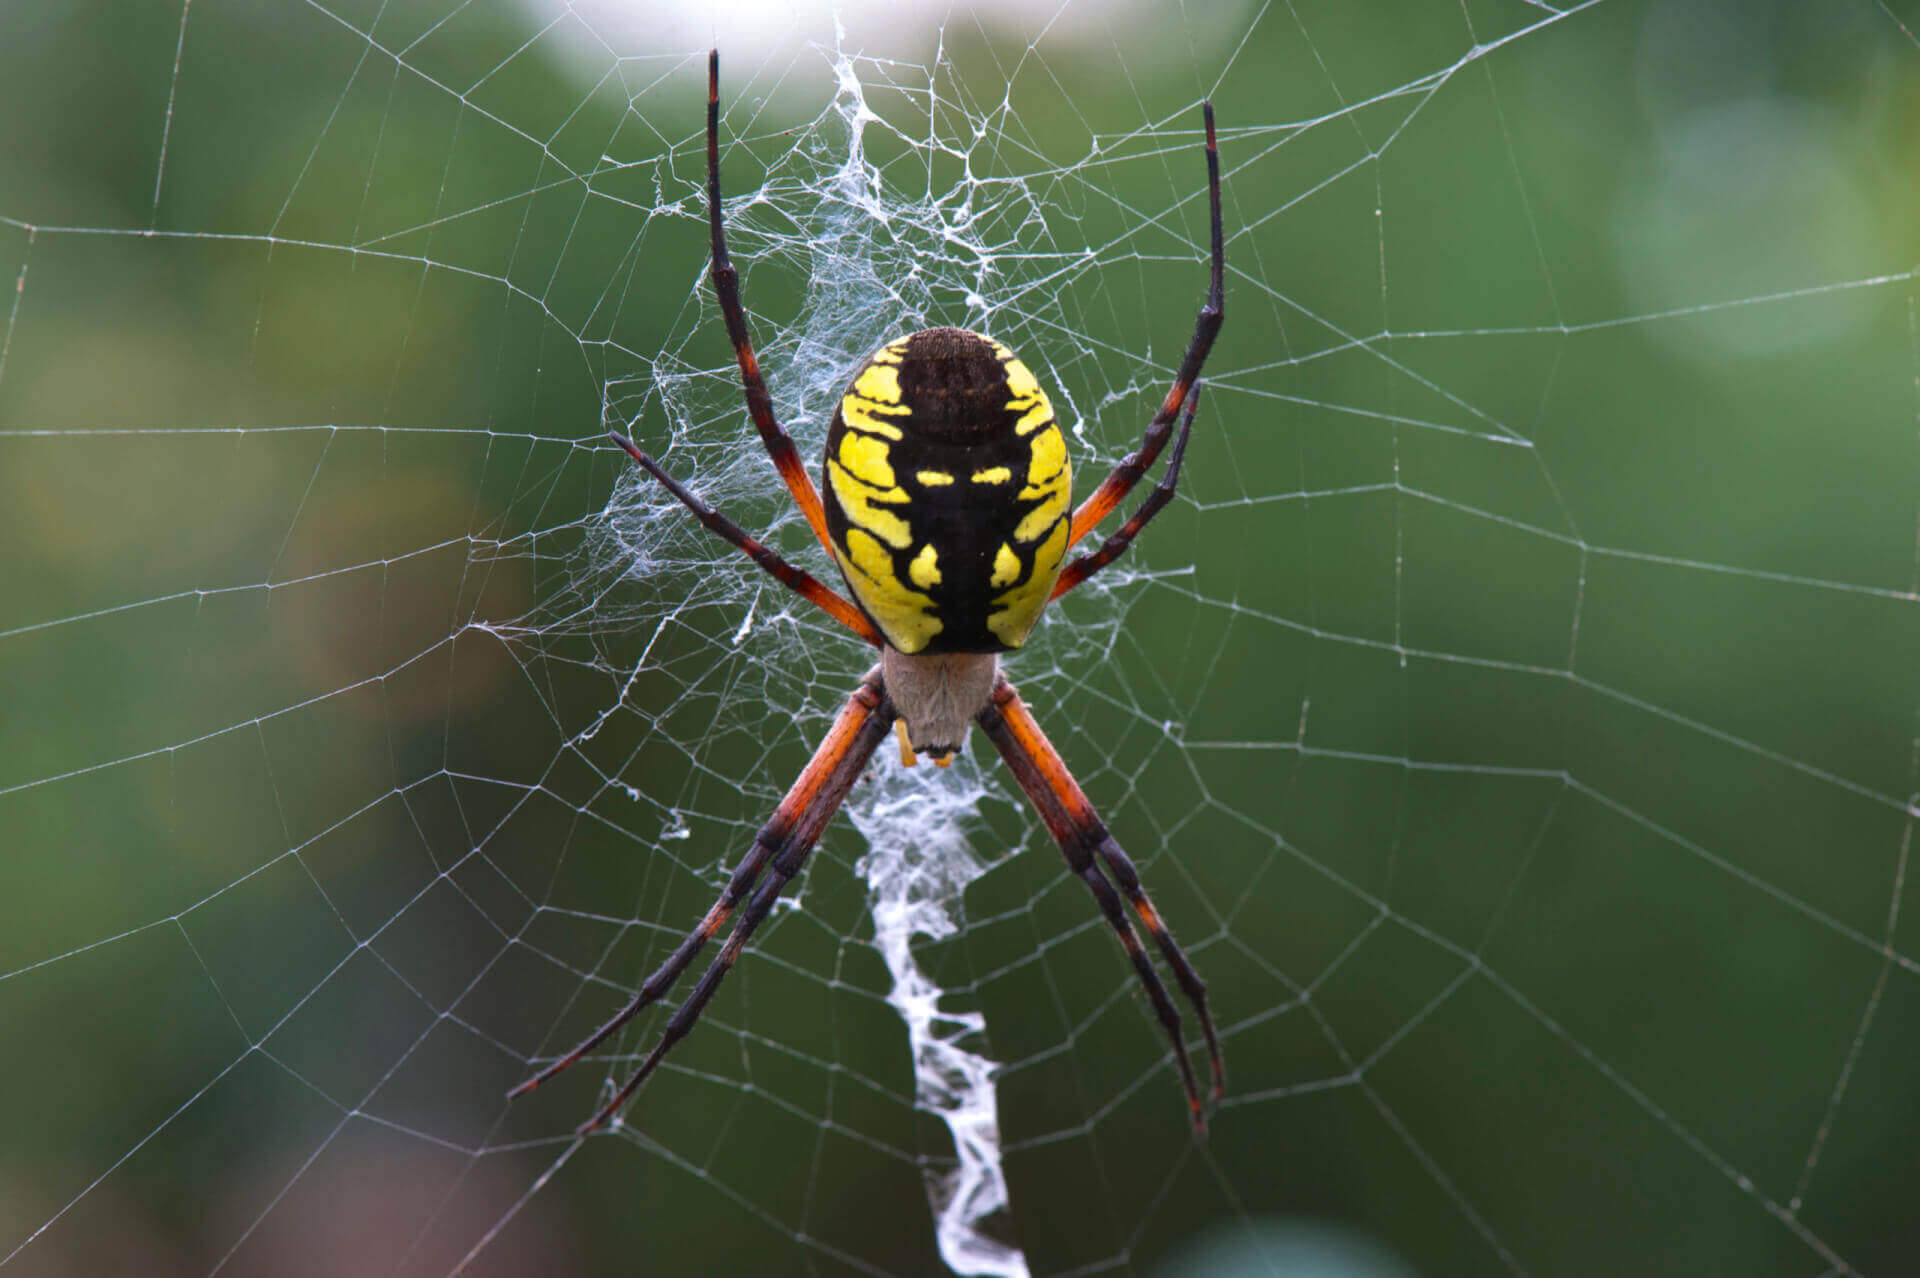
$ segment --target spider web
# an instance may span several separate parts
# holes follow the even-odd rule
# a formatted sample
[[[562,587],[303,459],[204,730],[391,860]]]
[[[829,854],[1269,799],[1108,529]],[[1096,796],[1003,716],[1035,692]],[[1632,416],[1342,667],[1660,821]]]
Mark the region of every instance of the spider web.
[[[1903,908],[1920,783],[1920,323],[1913,277],[1920,44],[1908,5],[1271,3],[1157,14],[1143,6],[738,12],[728,22],[579,3],[184,2],[176,8],[18,7],[0,24],[0,485],[8,554],[0,642],[1,1270],[13,1274],[711,1271],[1040,1272],[1890,1273],[1911,1256],[1920,973]],[[777,409],[811,457],[844,378],[883,339],[940,322],[983,328],[1024,354],[1073,435],[1082,493],[1137,440],[1189,336],[1206,269],[1200,98],[1218,106],[1228,229],[1229,311],[1178,498],[1130,555],[1059,607],[1009,668],[1210,983],[1231,1077],[1207,1143],[1190,1139],[1169,1054],[1110,933],[980,740],[947,771],[879,760],[706,1014],[607,1137],[571,1135],[654,1041],[659,1010],[523,1101],[503,1093],[608,1016],[701,914],[868,662],[864,648],[707,536],[603,441],[620,427],[745,526],[830,578],[751,434],[704,270],[704,47],[721,44],[729,237]]]

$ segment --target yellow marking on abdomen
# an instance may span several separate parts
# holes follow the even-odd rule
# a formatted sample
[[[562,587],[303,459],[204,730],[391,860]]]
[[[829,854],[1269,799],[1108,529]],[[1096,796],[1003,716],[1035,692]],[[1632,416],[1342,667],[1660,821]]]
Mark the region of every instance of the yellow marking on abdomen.
[[[938,558],[935,546],[929,541],[909,564],[909,576],[913,583],[924,589],[929,589],[941,581],[942,577],[938,567]]]
[[[928,596],[908,588],[895,574],[892,559],[880,542],[859,528],[849,528],[846,534],[842,563],[854,592],[889,640],[902,653],[920,652],[945,625],[932,611],[934,601]]]
[[[882,404],[895,405],[901,402],[901,392],[897,362],[875,363],[868,365],[857,377],[852,388],[852,393]]]
[[[1021,520],[1014,532],[1015,539],[1024,543],[1036,541],[1046,536],[1054,521],[1063,515],[1068,504],[1071,490],[1071,474],[1063,438],[1057,429],[1050,429],[1034,436],[1030,443],[1027,485],[1019,494],[1020,499],[1038,501],[1037,505]]]
[[[909,416],[912,410],[906,405],[889,405],[850,393],[841,400],[840,408],[843,421],[847,426],[880,435],[896,442],[904,438],[902,431],[897,427],[881,419],[879,415],[902,417]]]
[[[896,490],[897,486],[893,469],[890,463],[890,448],[885,440],[849,432],[843,433],[838,451],[838,460],[852,476],[877,489]]]
[[[1007,348],[995,342],[996,354],[1004,365],[1007,386],[1011,395],[1017,398],[1026,399],[1035,397],[1044,398],[1039,382],[1030,369]]]
[[[915,477],[922,486],[933,487],[950,485],[955,482],[953,475],[945,472],[929,470],[916,471]]]
[[[1067,548],[1067,522],[1061,519],[1055,524],[1054,531],[1036,551],[1032,570],[1027,576],[994,599],[995,610],[987,619],[987,628],[1010,649],[1020,647],[1036,622],[1051,592]],[[1001,552],[1013,558],[1004,544]]]
[[[830,460],[827,467],[829,481],[849,523],[897,549],[905,549],[913,540],[907,520],[874,504],[879,502],[903,503],[909,500],[907,494],[899,488],[875,489],[863,484],[836,460]]]
[[[973,471],[971,482],[979,484],[999,484],[1009,482],[1011,478],[1011,471],[1006,465]]]
[[[1058,493],[1037,506],[1024,517],[1015,529],[1014,537],[1021,542],[1033,542],[1045,535],[1054,522],[1062,517],[1066,508],[1065,493]]]
[[[1008,403],[1007,408],[1016,410],[1026,408],[1025,412],[1015,423],[1016,435],[1026,435],[1047,426],[1052,426],[1055,422],[1053,412],[1044,395],[1039,395],[1036,401],[1031,401],[1032,406],[1028,407],[1029,401],[1015,400]]]
[[[1056,429],[1037,434],[1029,443],[1029,461],[1026,478],[1027,488],[1019,495],[1024,499],[1034,499],[1051,493],[1069,464],[1062,434]]]
[[[1022,362],[1003,347],[996,345],[996,352],[1001,357],[1010,398],[1005,406],[1008,410],[1022,413],[1015,423],[1016,434],[1024,436],[1052,422],[1053,414],[1050,404],[1036,377]]]
[[[1021,569],[1020,561],[1007,544],[1003,542],[997,550],[989,585],[996,588],[1008,585],[1018,579]]]

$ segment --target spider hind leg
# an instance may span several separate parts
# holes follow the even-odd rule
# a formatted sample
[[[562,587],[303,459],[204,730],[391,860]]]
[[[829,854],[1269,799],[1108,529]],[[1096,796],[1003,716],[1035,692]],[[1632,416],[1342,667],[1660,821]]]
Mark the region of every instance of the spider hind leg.
[[[1206,986],[1150,901],[1129,858],[1115,841],[1011,684],[1001,677],[976,721],[998,750],[1038,812],[1074,874],[1085,883],[1128,956],[1170,1043],[1183,1082],[1196,1137],[1206,1134],[1206,1111],[1184,1043],[1181,1018],[1120,903],[1123,893],[1167,962],[1199,1021],[1211,1064],[1211,1100],[1216,1102],[1224,1095],[1225,1071],[1217,1032],[1208,1006]],[[1108,875],[1121,886],[1117,892]]]
[[[509,1092],[509,1100],[527,1093],[576,1062],[668,991],[705,945],[738,912],[732,933],[688,997],[669,1020],[658,1042],[620,1091],[579,1130],[584,1134],[605,1124],[650,1075],[674,1044],[687,1035],[788,882],[798,875],[826,825],[832,820],[875,750],[891,730],[896,714],[877,668],[868,673],[840,713],[826,737],[757,836],[713,907],[644,983],[626,1007],[575,1048]]]

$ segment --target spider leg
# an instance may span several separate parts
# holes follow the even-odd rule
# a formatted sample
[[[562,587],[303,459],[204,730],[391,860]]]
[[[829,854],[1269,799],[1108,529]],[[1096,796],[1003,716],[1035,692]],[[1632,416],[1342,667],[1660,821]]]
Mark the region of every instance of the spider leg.
[[[1061,573],[1049,598],[1055,600],[1082,583],[1123,554],[1137,534],[1174,496],[1191,426],[1201,398],[1202,383],[1196,379],[1188,399],[1164,476],[1133,515],[1095,551],[1080,555]]]
[[[563,1057],[509,1092],[509,1099],[525,1094],[576,1062],[667,992],[704,946],[724,926],[750,891],[754,893],[723,949],[687,999],[669,1021],[662,1038],[618,1095],[581,1128],[584,1133],[604,1124],[636,1090],[675,1042],[686,1035],[785,885],[799,872],[826,825],[831,821],[879,743],[884,740],[896,716],[877,669],[863,679],[823,741],[756,838],[712,908],[646,981],[626,1007]],[[755,884],[770,863],[773,869],[756,893]]]
[[[976,721],[1001,754],[1066,858],[1070,869],[1086,883],[1129,957],[1173,1047],[1186,1092],[1196,1135],[1205,1134],[1205,1112],[1183,1041],[1180,1017],[1118,900],[1123,893],[1160,950],[1197,1015],[1210,1056],[1213,1101],[1223,1096],[1225,1079],[1221,1049],[1207,1003],[1205,983],[1175,941],[1142,886],[1133,864],[1111,835],[1011,684],[1001,677]],[[1119,884],[1119,894],[1107,879],[1107,873]]]
[[[1212,105],[1203,102],[1205,124],[1210,210],[1211,257],[1210,280],[1205,302],[1197,316],[1194,333],[1166,398],[1144,432],[1140,448],[1123,459],[1093,493],[1073,512],[1068,545],[1077,544],[1126,497],[1159,455],[1172,431],[1173,422],[1197,379],[1223,322],[1223,224],[1219,178],[1219,166]]]
[[[718,50],[714,48],[709,55],[709,97],[707,111],[707,187],[711,241],[711,278],[739,367],[748,412],[776,468],[822,546],[834,556],[821,499],[805,468],[793,441],[774,417],[770,396],[758,365],[739,292],[738,275],[726,249],[720,188],[719,147]]]
[[[780,583],[817,606],[875,647],[881,646],[882,638],[871,622],[849,602],[808,573],[788,563],[783,557],[752,537],[673,479],[657,462],[618,432],[610,432],[610,437],[658,481],[706,527],[743,552]]]

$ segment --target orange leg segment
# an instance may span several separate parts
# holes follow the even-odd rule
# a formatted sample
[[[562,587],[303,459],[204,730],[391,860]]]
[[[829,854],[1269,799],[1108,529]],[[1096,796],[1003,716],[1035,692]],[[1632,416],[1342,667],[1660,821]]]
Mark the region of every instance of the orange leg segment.
[[[1079,556],[1059,575],[1049,599],[1055,600],[1075,588],[1124,553],[1138,533],[1174,496],[1193,421],[1201,396],[1201,384],[1196,382],[1186,402],[1186,408],[1164,476],[1137,511],[1094,551]]]
[[[1156,944],[1197,1015],[1209,1054],[1214,1102],[1224,1094],[1225,1072],[1217,1033],[1208,1008],[1206,986],[1155,910],[1130,859],[1116,842],[1011,684],[1001,677],[976,721],[1002,756],[1066,858],[1070,870],[1086,884],[1131,961],[1173,1049],[1187,1096],[1195,1134],[1205,1135],[1205,1111],[1183,1040],[1180,1018],[1119,900],[1123,894]]]

